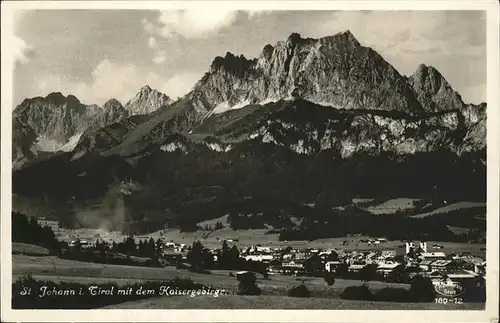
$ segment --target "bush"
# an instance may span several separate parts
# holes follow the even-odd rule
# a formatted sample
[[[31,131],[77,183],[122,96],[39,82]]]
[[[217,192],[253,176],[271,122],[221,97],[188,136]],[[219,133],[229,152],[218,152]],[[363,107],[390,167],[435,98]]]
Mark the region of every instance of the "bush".
[[[410,290],[412,297],[415,302],[433,302],[435,298],[436,293],[434,287],[430,278],[421,276],[422,275],[418,275],[414,277],[411,285]]]
[[[244,275],[240,277],[239,276],[238,281],[239,281],[237,294],[240,295],[260,295],[261,291],[259,287],[257,286],[256,281],[256,277],[253,275]]]
[[[393,288],[387,287],[389,288],[384,288],[376,292],[374,296],[374,299],[378,301],[397,302],[412,302],[413,300],[412,294],[409,290],[402,288]]]
[[[307,285],[302,284],[297,286],[296,286],[288,290],[288,296],[291,297],[301,297],[305,298],[310,297],[310,292],[306,286]]]
[[[354,300],[363,300],[370,301],[374,299],[374,296],[366,284],[364,284],[360,286],[349,286],[345,288],[342,292],[340,296],[341,299]]]
[[[334,274],[329,272],[325,272],[324,277],[324,279],[328,286],[330,286],[334,285],[335,281]]]

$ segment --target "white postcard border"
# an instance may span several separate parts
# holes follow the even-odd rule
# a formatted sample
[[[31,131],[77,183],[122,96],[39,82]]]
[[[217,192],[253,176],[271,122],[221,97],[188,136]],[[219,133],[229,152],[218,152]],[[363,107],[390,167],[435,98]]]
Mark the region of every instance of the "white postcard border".
[[[63,322],[67,321],[80,322],[152,322],[165,321],[188,322],[362,322],[420,322],[424,321],[437,322],[489,322],[498,321],[498,287],[499,207],[499,150],[500,146],[499,63],[499,4],[495,1],[230,1],[173,1],[169,2],[149,1],[20,1],[2,2],[1,25],[2,108],[1,115],[1,240],[1,321],[46,322]],[[9,49],[9,39],[12,35],[14,19],[13,13],[17,10],[44,9],[189,9],[198,8],[203,5],[209,10],[222,7],[226,10],[235,9],[258,10],[487,10],[487,16],[487,144],[487,187],[487,294],[486,309],[482,311],[416,311],[344,310],[11,310],[12,265],[11,260],[11,218],[9,214],[11,209],[11,136],[12,76],[13,57]]]

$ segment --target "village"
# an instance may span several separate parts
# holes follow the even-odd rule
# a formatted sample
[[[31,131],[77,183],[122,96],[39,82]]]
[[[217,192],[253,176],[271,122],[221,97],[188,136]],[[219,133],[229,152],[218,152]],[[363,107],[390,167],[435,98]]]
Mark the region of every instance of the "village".
[[[417,275],[429,277],[435,285],[445,281],[477,286],[484,286],[486,273],[486,261],[481,257],[467,252],[457,253],[453,252],[447,254],[439,250],[444,247],[439,244],[428,245],[425,241],[413,242],[408,240],[397,249],[383,246],[389,242],[384,238],[371,238],[358,241],[367,245],[376,246],[376,250],[344,250],[340,248],[294,248],[290,246],[264,246],[259,244],[249,245],[237,245],[239,257],[250,263],[259,263],[259,268],[265,268],[265,275],[321,276],[325,273],[331,273],[338,278],[365,280],[379,280],[397,283],[407,283]],[[109,246],[121,240],[124,236],[109,234],[94,234],[85,238],[73,235],[62,237],[58,222],[39,217],[38,222],[40,226],[49,226],[61,240],[67,240],[68,247],[74,247],[77,243],[83,249],[94,249],[99,242]],[[160,251],[160,258],[171,264],[186,262],[191,246],[187,244],[168,240],[160,236],[155,242],[156,247]],[[213,258],[213,263],[217,263],[221,247],[211,248],[204,247]],[[220,241],[220,245],[229,243],[235,246],[239,243],[237,238]],[[148,236],[136,236],[134,241],[139,242],[152,239]],[[347,245],[350,241],[344,240],[341,245]],[[400,253],[399,248],[405,251]]]

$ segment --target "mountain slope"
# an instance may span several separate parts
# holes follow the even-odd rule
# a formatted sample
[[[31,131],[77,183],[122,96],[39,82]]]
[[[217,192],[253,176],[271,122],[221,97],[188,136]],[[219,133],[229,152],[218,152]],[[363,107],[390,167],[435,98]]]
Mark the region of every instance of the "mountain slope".
[[[197,83],[191,92],[181,99],[173,103],[168,110],[164,110],[127,135],[123,143],[111,152],[124,155],[133,154],[146,145],[140,143],[149,140],[156,140],[159,133],[186,132],[197,126],[212,115],[252,104],[266,103],[289,97],[297,97],[325,105],[346,109],[395,110],[416,114],[425,113],[407,80],[391,65],[372,49],[361,45],[349,31],[332,36],[316,39],[303,39],[297,34],[290,35],[286,41],[279,42],[274,46],[266,45],[258,58],[249,60],[244,57],[227,53],[225,57],[216,57],[211,65],[209,70]]]
[[[171,99],[164,94],[145,86],[141,88],[135,97],[129,101],[125,108],[117,99],[109,99],[102,108],[95,105],[85,105],[72,95],[65,96],[60,93],[51,93],[46,98],[38,97],[24,100],[20,105],[15,108],[13,115],[13,131],[19,136],[13,140],[13,160],[16,168],[22,166],[28,161],[36,159],[38,151],[53,152],[58,150],[71,151],[78,143],[82,134],[96,131],[111,124],[124,120],[130,116],[138,114],[150,113],[171,103]],[[26,127],[32,130],[35,135],[35,141],[31,142],[31,147],[25,147],[28,141],[21,142],[19,135],[27,132]],[[27,151],[31,149],[31,154]]]
[[[259,57],[251,60],[231,54],[215,58],[208,71],[188,94],[174,102],[164,105],[166,98],[150,101],[151,90],[146,86],[124,107],[112,99],[103,108],[111,117],[93,118],[94,123],[85,130],[74,150],[32,164],[13,173],[14,192],[36,198],[47,196],[64,205],[87,205],[104,198],[110,191],[128,184],[135,189],[119,190],[131,223],[155,227],[167,222],[171,226],[188,226],[211,217],[229,216],[232,226],[243,228],[268,224],[276,228],[295,229],[290,217],[301,218],[300,230],[312,234],[319,229],[322,235],[360,233],[385,235],[393,219],[385,218],[375,224],[367,214],[346,210],[346,217],[337,207],[351,204],[353,197],[390,198],[405,196],[421,199],[455,201],[484,201],[486,197],[486,104],[466,104],[437,70],[422,64],[410,78],[403,76],[373,50],[360,44],[350,32],[319,39],[304,39],[293,33],[286,41],[266,46]],[[426,237],[426,229],[449,238],[447,226],[461,221],[481,229],[481,225],[465,216],[456,220],[448,217],[420,222],[400,222],[401,236]],[[134,105],[138,102],[160,106],[149,114],[132,115],[129,109],[140,111]],[[19,142],[31,142],[29,127],[18,135]],[[61,175],[57,180],[51,180],[54,173]],[[31,178],[40,179],[34,186]]]
[[[76,134],[81,133],[91,125],[94,119],[103,112],[98,106],[88,106],[80,102],[75,96],[69,95],[66,97],[59,92],[49,94],[46,98],[39,97],[24,100],[20,105],[14,109],[13,116],[20,119],[32,128],[38,136],[54,140],[59,143],[64,143],[71,137]]]
[[[426,111],[433,112],[444,110],[463,109],[465,105],[461,98],[460,94],[453,90],[449,83],[446,80],[434,67],[421,64],[413,74],[408,79],[409,84],[412,86],[416,94],[418,100]]]
[[[163,93],[160,92],[155,89],[153,89],[147,85],[141,88],[134,98],[128,101],[125,105],[125,109],[128,110],[131,115],[144,114],[148,114],[153,112],[163,106],[167,106],[171,104],[173,100]]]

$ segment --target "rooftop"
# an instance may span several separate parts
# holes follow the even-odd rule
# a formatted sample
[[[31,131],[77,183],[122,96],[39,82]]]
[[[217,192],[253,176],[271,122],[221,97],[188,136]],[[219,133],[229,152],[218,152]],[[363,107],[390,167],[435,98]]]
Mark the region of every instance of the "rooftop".
[[[452,261],[450,260],[437,260],[431,263],[432,266],[443,266],[443,267],[448,265],[452,263]]]
[[[382,263],[381,265],[380,263],[377,269],[393,269],[400,265],[399,263]]]
[[[427,257],[444,257],[447,255],[443,252],[424,252],[426,253],[422,253],[422,255],[424,258]]]

